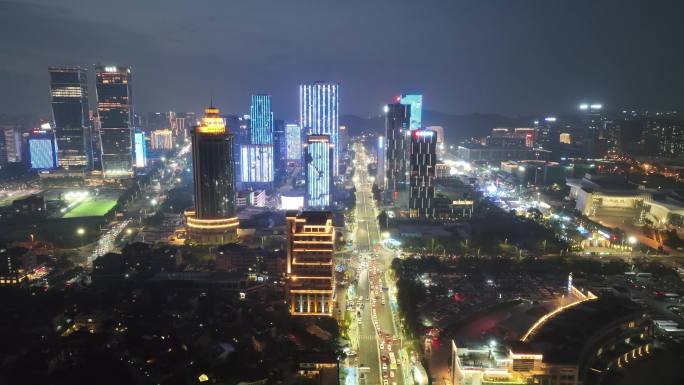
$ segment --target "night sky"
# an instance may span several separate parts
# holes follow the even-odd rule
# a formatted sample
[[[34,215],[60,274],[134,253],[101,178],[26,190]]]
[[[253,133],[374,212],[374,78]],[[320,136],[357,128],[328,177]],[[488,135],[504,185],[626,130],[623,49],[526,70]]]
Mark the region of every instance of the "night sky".
[[[47,66],[56,65],[120,64],[133,66],[133,100],[137,111],[176,110],[200,110],[212,98],[227,113],[247,112],[251,93],[272,93],[276,117],[290,119],[297,117],[298,83],[316,80],[334,80],[341,83],[341,112],[363,116],[379,114],[382,105],[401,92],[419,91],[424,94],[424,108],[449,113],[491,112],[510,115],[570,111],[581,101],[601,101],[608,107],[676,109],[684,104],[684,1],[548,1],[363,0],[313,1],[284,0],[19,0],[0,3],[0,113],[39,113],[49,117]]]

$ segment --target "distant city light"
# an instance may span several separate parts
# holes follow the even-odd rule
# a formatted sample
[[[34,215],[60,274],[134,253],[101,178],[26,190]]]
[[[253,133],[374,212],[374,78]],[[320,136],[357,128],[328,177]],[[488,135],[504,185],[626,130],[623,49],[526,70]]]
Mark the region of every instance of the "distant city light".
[[[588,104],[580,104],[579,108],[581,109],[579,110],[586,110],[590,107],[589,106]]]
[[[545,121],[550,122],[556,122],[557,120],[557,118],[555,117],[547,117],[546,116]]]

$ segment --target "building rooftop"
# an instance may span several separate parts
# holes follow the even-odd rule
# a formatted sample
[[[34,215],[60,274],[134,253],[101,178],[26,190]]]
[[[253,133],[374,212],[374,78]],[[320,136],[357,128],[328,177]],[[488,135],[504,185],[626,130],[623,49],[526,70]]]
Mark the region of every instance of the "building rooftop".
[[[551,318],[528,339],[529,344],[516,346],[522,353],[526,351],[543,353],[545,362],[561,364],[578,364],[582,350],[595,341],[630,316],[640,316],[640,307],[629,299],[613,297],[605,297],[583,303],[566,310]]]
[[[331,212],[325,211],[304,211],[299,214],[299,216],[305,219],[307,224],[316,225],[325,225],[327,221],[332,219],[332,215]]]

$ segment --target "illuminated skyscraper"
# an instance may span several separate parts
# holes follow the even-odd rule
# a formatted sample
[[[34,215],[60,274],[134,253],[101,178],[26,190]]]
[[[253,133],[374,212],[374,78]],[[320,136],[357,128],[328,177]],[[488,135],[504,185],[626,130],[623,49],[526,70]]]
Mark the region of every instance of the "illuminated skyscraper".
[[[252,95],[252,98],[250,112],[251,121],[250,140],[251,144],[273,144],[273,115],[271,109],[271,95]]]
[[[414,130],[422,128],[422,94],[404,94],[398,99],[401,104],[410,106],[410,129]]]
[[[274,180],[274,173],[273,164],[274,150],[273,145],[261,144],[247,144],[240,147],[241,154],[240,157],[240,181],[244,183],[257,184],[271,184]]]
[[[87,73],[85,69],[77,68],[67,68],[49,67],[52,112],[58,149],[58,161],[60,166],[66,169],[88,169],[92,167],[92,152],[90,135]]]
[[[407,176],[408,142],[410,131],[409,127],[411,114],[409,106],[397,103],[387,105],[385,109],[386,117],[385,124],[386,136],[385,163],[386,171],[385,175],[386,181],[385,189],[386,193],[386,198],[396,202],[400,191],[406,191]]]
[[[332,174],[334,147],[328,135],[309,135],[304,150],[305,163],[306,185],[305,204],[308,209],[313,209],[324,210],[329,208],[331,204],[332,182]]]
[[[330,212],[312,211],[306,211],[299,214],[295,212],[288,212],[286,216],[287,248],[288,301],[291,314],[299,316],[333,316],[333,291],[335,287],[335,282],[333,268],[333,256],[335,233]]]
[[[287,124],[285,130],[286,130],[287,144],[287,161],[297,161],[301,160],[302,156],[302,132],[300,126],[296,124]]]
[[[385,138],[382,136],[378,136],[377,141],[377,161],[376,178],[375,183],[380,189],[384,189],[385,183]]]
[[[437,137],[435,131],[427,130],[413,130],[411,134],[409,150],[409,217],[414,218],[430,219],[434,218],[435,212],[435,186],[436,146]]]
[[[186,212],[186,218],[190,242],[201,244],[221,244],[233,242],[237,239],[237,229],[239,222],[235,214],[235,187],[232,136],[226,129],[224,119],[220,117],[218,108],[211,107],[206,109],[201,124],[193,128],[192,139],[193,173],[195,204],[195,210]]]
[[[584,155],[588,158],[599,158],[603,156],[607,150],[607,135],[604,129],[605,118],[602,112],[603,108],[602,104],[595,103],[593,104],[583,104],[579,105],[581,125],[584,145]]]
[[[43,129],[35,129],[29,134],[28,143],[28,148],[30,168],[34,170],[49,170],[54,169],[58,166],[57,157],[58,150],[54,131],[51,129]]]
[[[4,138],[4,152],[5,156],[2,160],[6,163],[17,163],[22,162],[23,154],[24,153],[22,143],[22,132],[18,126],[5,126],[0,128],[0,133]]]
[[[98,114],[100,125],[101,156],[103,173],[105,178],[125,178],[133,175],[133,156],[132,145],[133,139],[131,91],[130,85],[131,73],[130,68],[124,67],[108,66],[104,67],[98,66],[96,70],[96,86],[98,106]]]
[[[282,180],[286,177],[287,159],[287,138],[285,128],[285,121],[277,119],[279,120],[274,120],[273,141],[273,160],[274,180]]]
[[[334,148],[332,171],[334,176],[338,176],[339,166],[338,131],[339,111],[339,84],[335,83],[316,82],[312,84],[300,85],[300,127],[306,135],[325,135],[329,136]]]
[[[545,118],[534,121],[535,126],[534,143],[536,148],[552,151],[558,150],[559,138],[559,123],[556,117],[545,117]]]

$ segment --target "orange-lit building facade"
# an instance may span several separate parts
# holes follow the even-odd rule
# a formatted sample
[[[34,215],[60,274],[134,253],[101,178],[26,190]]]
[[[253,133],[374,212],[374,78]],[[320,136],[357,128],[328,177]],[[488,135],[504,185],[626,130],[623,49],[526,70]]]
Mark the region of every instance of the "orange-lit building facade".
[[[306,211],[301,213],[289,212],[286,217],[287,235],[287,249],[288,299],[291,314],[299,316],[333,316],[333,299],[334,287],[333,256],[335,233],[330,212],[316,211]]]

